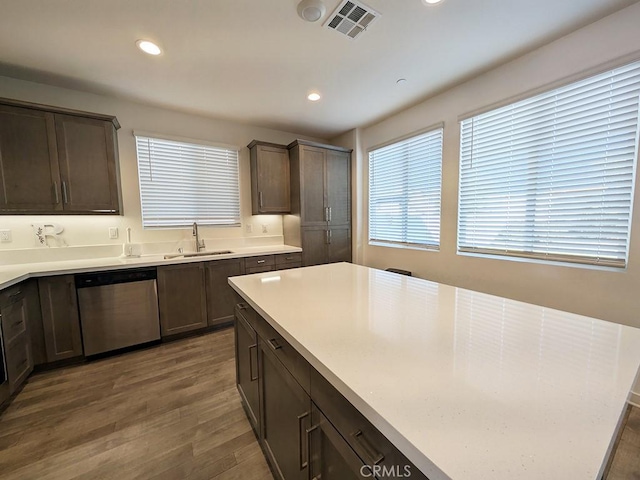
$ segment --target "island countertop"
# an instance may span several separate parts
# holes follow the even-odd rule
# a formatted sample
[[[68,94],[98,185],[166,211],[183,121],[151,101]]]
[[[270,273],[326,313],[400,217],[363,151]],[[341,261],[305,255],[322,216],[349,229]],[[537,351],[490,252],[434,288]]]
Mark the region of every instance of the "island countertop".
[[[229,284],[431,480],[599,479],[603,471],[640,365],[640,329],[347,263],[341,263],[229,278]]]

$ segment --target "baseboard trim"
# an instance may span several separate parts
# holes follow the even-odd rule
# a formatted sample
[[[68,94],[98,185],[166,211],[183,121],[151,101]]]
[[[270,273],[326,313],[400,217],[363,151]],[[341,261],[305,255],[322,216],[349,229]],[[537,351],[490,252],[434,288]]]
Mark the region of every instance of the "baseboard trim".
[[[632,392],[631,392],[629,400],[629,403],[635,406],[640,408],[640,393]]]

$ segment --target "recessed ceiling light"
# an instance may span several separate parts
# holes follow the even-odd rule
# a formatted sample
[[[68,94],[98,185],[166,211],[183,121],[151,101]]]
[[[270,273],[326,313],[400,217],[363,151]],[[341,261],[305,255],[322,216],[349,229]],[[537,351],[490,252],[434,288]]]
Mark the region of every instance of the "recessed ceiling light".
[[[422,0],[422,2],[423,4],[428,6],[430,5],[434,5],[440,3],[441,3],[442,0]]]
[[[315,102],[319,100],[320,100],[321,96],[320,94],[316,92],[312,92],[307,96],[308,100]]]
[[[159,46],[152,42],[147,40],[138,40],[136,43],[139,49],[148,54],[156,56],[161,54],[162,52]]]

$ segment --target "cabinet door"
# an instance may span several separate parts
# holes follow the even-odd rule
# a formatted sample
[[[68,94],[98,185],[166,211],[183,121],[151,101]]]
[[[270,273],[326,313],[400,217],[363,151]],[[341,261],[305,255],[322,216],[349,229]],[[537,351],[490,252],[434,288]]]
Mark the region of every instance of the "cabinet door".
[[[333,426],[314,404],[312,408],[312,427],[308,430],[310,450],[310,466],[312,479],[333,480],[360,480],[364,478],[373,478],[371,469],[367,467]]]
[[[158,279],[161,328],[161,336],[166,336],[203,328],[207,326],[205,275],[205,268],[203,263],[159,267],[157,271]]]
[[[329,208],[328,219],[330,225],[349,225],[351,218],[351,206],[350,202],[351,178],[350,154],[344,152],[340,152],[328,150],[326,160],[326,184],[327,206]]]
[[[236,376],[237,388],[246,408],[249,419],[256,434],[260,435],[259,396],[258,373],[258,354],[257,349],[258,338],[256,332],[238,310],[235,317],[235,322]]]
[[[301,232],[302,254],[302,266],[309,266],[327,263],[328,259],[328,229],[325,227],[304,227]]]
[[[80,326],[74,277],[71,275],[43,278],[38,279],[47,362],[51,362],[81,356],[83,352],[80,330]]]
[[[21,284],[24,292],[27,304],[27,309],[28,331],[30,339],[32,354],[34,365],[40,365],[46,363],[47,359],[42,317],[42,313],[38,288],[38,284],[37,280],[33,279]]]
[[[280,148],[274,146],[256,145],[251,150],[251,164],[252,186],[256,185],[252,192],[252,214],[261,214],[286,213],[291,211],[290,202],[290,173],[288,152],[285,146]]]
[[[117,154],[115,128],[111,122],[68,115],[56,114],[55,119],[58,153],[62,186],[62,199],[65,211],[74,212],[119,213],[116,162]]]
[[[352,258],[351,253],[351,236],[349,227],[338,228],[337,226],[329,229],[328,261],[329,263],[340,262],[351,262]]]
[[[6,349],[5,353],[7,366],[7,374],[9,382],[10,393],[15,392],[25,381],[33,369],[33,361],[31,353],[31,347],[27,333],[23,333],[6,344]]]
[[[261,408],[261,436],[266,454],[269,459],[277,478],[289,480],[306,480],[308,476],[308,450],[306,430],[310,425],[310,413],[311,403],[308,395],[273,353],[272,349],[277,348],[270,343],[261,340],[258,347],[259,357],[259,377]]]
[[[233,322],[235,305],[239,302],[239,296],[228,283],[228,277],[242,275],[243,271],[242,259],[228,259],[208,262],[206,266],[206,292],[208,324],[210,326]]]
[[[53,114],[36,110],[0,105],[0,212],[45,213],[62,210],[59,177],[54,118]]]
[[[301,224],[304,226],[325,225],[327,220],[326,216],[325,177],[325,160],[326,154],[325,150],[316,148],[301,146],[300,149],[300,170]]]

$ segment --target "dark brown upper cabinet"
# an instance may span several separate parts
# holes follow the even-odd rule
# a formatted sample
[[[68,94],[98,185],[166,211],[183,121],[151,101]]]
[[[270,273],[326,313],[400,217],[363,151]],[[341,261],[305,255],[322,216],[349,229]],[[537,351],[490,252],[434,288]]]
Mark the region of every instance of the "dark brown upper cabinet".
[[[252,214],[278,214],[290,212],[290,172],[288,151],[286,146],[253,140],[248,146],[250,153],[250,163],[252,194]]]
[[[118,176],[118,151],[116,130],[120,127],[115,117],[75,111],[0,99],[0,214],[121,214]]]

